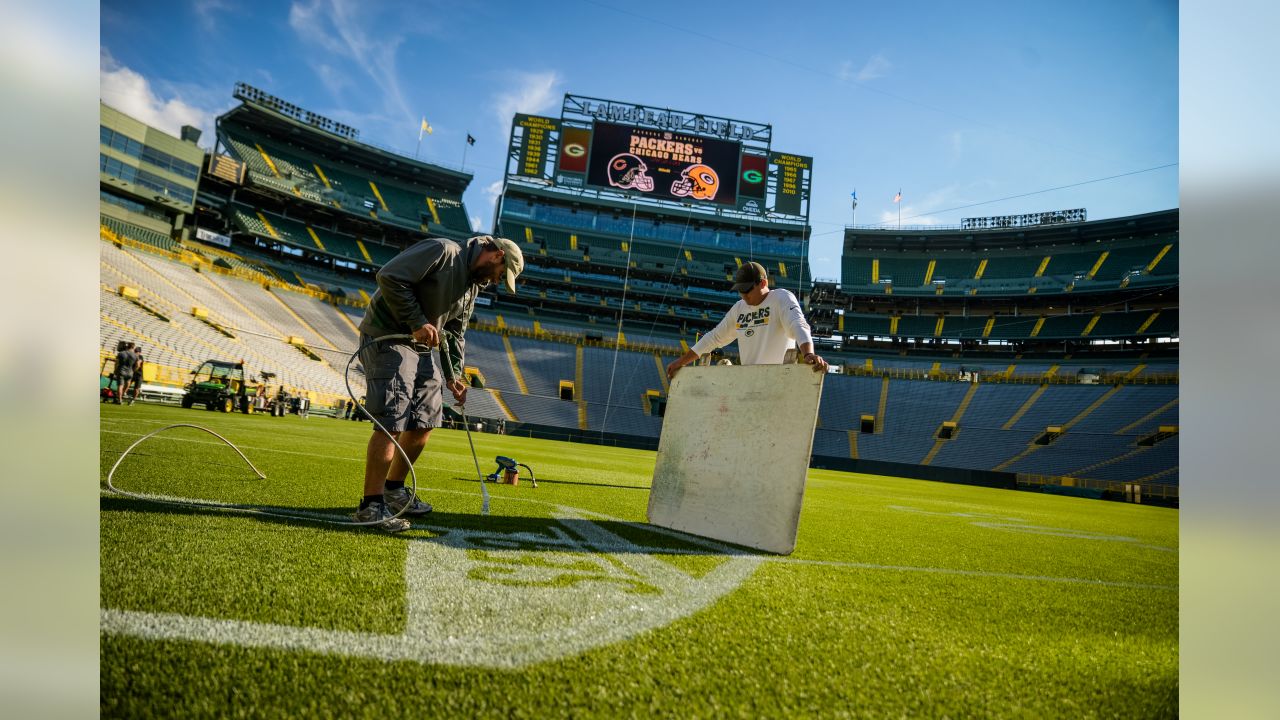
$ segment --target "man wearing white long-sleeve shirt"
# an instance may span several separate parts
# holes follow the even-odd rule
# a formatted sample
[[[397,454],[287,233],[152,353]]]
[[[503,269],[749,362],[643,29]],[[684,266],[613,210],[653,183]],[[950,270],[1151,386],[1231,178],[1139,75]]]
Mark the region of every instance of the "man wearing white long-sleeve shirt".
[[[769,289],[767,272],[759,263],[749,262],[741,266],[735,275],[733,289],[741,296],[718,325],[694,344],[690,350],[667,366],[668,379],[673,377],[678,370],[706,353],[737,340],[741,364],[782,364],[787,350],[798,344],[804,362],[813,366],[815,372],[825,372],[829,364],[814,352],[810,328],[794,295],[785,289]]]

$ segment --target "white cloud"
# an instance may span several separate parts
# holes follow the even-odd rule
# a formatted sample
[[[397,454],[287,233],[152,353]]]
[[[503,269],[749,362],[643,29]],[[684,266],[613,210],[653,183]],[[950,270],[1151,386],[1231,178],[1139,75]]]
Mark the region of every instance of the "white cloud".
[[[348,49],[325,28],[328,7],[324,0],[313,0],[309,3],[295,2],[291,4],[289,14],[289,23],[291,28],[305,40],[313,41],[319,44],[327,52],[344,56],[348,55]]]
[[[211,32],[217,29],[218,14],[235,9],[230,0],[196,0],[193,4],[193,10],[203,30]]]
[[[214,145],[214,119],[218,110],[198,107],[172,92],[169,97],[162,97],[154,90],[151,82],[139,73],[118,63],[104,50],[101,58],[100,77],[100,97],[104,103],[147,124],[177,136],[182,125],[192,125],[204,131],[200,142],[206,146]]]
[[[837,78],[842,81],[847,81],[853,77],[852,66],[853,65],[851,60],[844,60],[837,71]]]
[[[486,216],[491,218],[495,216],[499,197],[501,195],[503,184],[503,180],[496,180],[482,187],[481,191],[485,208]],[[473,230],[479,230],[480,226],[480,217],[475,215],[472,219]]]
[[[478,232],[481,227],[481,217],[474,215],[470,217],[471,231],[473,232]]]
[[[388,31],[386,27],[373,27],[373,14],[368,7],[352,0],[297,0],[290,6],[289,25],[304,42],[314,44],[328,55],[349,60],[381,92],[385,112],[407,118],[413,117],[398,78],[396,55],[407,35]],[[316,61],[312,66],[331,93],[335,94],[352,83],[338,68],[324,61]]]
[[[493,109],[501,127],[508,127],[515,113],[537,114],[545,112],[553,108],[563,93],[558,88],[563,79],[554,70],[540,73],[515,73],[512,78],[512,88],[493,97]]]
[[[312,64],[312,69],[331,94],[336,97],[341,96],[344,90],[352,84],[346,76],[335,69],[330,65],[323,62]]]
[[[892,65],[889,60],[881,54],[878,53],[870,58],[867,62],[858,72],[855,79],[859,82],[865,82],[885,76],[888,72]]]

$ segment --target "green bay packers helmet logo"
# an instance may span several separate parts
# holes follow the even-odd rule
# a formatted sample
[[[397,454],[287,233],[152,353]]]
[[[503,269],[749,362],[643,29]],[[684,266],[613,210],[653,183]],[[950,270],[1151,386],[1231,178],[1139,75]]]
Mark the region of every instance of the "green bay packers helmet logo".
[[[757,184],[763,181],[763,175],[760,171],[753,169],[749,169],[744,172],[742,176],[745,182],[753,184]]]
[[[586,154],[586,150],[584,146],[578,143],[570,143],[565,146],[563,152],[570,157],[580,157]]]
[[[691,197],[702,200],[714,200],[719,186],[718,176],[714,169],[704,164],[698,163],[687,166],[682,170],[681,177],[672,183],[669,190],[674,197]]]

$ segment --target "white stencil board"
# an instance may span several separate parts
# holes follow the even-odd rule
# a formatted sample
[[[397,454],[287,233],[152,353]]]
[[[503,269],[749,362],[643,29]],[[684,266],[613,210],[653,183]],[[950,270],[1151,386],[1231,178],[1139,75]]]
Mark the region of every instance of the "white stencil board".
[[[655,525],[779,554],[788,554],[794,549],[824,376],[805,364],[741,366],[688,366],[679,371],[671,383],[648,505],[648,520]]]

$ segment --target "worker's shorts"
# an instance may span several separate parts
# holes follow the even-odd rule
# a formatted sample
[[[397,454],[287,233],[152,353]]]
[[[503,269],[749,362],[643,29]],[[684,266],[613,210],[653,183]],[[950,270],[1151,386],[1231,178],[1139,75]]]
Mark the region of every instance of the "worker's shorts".
[[[434,351],[424,346],[416,346],[406,340],[388,340],[366,345],[372,338],[361,332],[360,341],[362,348],[359,357],[365,371],[367,391],[365,405],[365,410],[389,432],[394,433],[409,430],[435,428],[441,426],[442,412],[441,373],[434,363]]]

